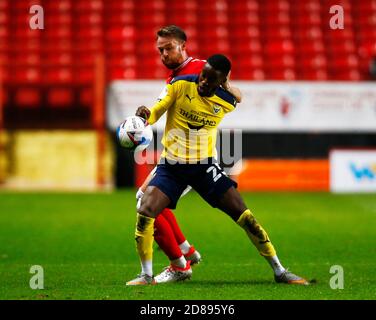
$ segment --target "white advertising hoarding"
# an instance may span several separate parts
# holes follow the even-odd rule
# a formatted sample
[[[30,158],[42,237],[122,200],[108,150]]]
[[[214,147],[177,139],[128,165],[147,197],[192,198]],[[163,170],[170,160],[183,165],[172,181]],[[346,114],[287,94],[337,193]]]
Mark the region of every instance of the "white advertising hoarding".
[[[333,192],[376,192],[376,150],[357,150],[335,149],[330,152],[329,160],[330,162],[330,190]]]
[[[233,81],[232,84],[239,87],[243,94],[243,101],[238,106],[236,110],[226,116],[220,125],[221,128],[236,128],[248,131],[304,132],[312,131],[325,132],[347,132],[351,131],[366,132],[376,132],[376,84],[371,82],[282,82],[266,81],[262,82],[242,81]],[[165,86],[163,81],[146,81],[142,80],[134,81],[123,81],[119,80],[111,83],[108,88],[107,101],[107,117],[109,127],[113,129],[127,116],[133,115],[139,105],[152,106]],[[161,131],[164,127],[164,120],[160,119],[155,127]]]

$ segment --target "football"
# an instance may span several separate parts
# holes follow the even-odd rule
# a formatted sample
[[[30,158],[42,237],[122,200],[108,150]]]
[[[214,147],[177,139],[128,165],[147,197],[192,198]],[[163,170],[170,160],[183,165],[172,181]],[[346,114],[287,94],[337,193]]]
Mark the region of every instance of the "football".
[[[148,122],[144,119],[140,117],[136,116],[130,116],[125,119],[117,128],[117,137],[119,142],[121,146],[132,151],[137,152],[142,151],[148,147],[153,138],[153,133],[151,127]]]

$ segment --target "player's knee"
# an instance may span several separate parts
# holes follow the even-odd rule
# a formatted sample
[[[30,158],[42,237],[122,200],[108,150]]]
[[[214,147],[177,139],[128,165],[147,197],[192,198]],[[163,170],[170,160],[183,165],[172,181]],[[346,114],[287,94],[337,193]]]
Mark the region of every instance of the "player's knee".
[[[147,201],[143,201],[143,198],[141,202],[141,203],[137,211],[139,214],[154,218],[156,216],[155,211],[155,209],[150,201],[146,200]]]
[[[142,215],[150,217],[152,217],[152,209],[151,207],[141,203],[141,204],[138,209],[137,212]]]

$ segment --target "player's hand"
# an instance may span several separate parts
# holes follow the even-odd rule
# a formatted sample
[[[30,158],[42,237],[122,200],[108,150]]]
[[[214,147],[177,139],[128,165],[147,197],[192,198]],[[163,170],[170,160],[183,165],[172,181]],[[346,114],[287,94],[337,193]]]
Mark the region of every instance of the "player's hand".
[[[137,109],[136,113],[136,117],[137,116],[144,118],[146,121],[150,116],[151,111],[146,107],[145,106],[141,106]]]
[[[228,91],[231,87],[229,80],[230,81],[231,70],[227,75],[226,80],[222,85],[223,88]]]

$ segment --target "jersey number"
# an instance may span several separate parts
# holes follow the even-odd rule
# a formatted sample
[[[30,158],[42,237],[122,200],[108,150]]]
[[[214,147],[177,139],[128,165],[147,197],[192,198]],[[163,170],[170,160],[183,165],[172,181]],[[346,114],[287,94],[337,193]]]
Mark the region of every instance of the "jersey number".
[[[213,181],[215,182],[222,176],[222,172],[217,173],[217,168],[220,172],[221,169],[218,167],[219,166],[215,164],[215,165],[209,167],[206,172],[208,172],[206,173],[212,172],[213,176]]]

